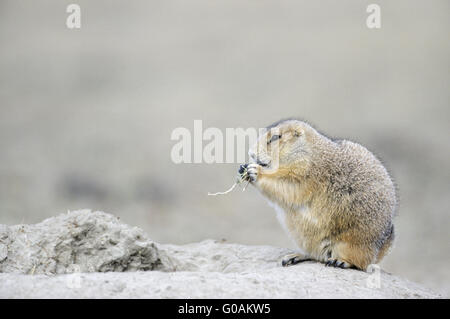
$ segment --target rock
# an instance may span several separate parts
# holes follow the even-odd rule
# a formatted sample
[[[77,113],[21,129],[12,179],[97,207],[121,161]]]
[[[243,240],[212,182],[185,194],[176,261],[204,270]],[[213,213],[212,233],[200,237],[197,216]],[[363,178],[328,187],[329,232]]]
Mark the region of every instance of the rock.
[[[247,246],[210,240],[186,245],[163,245],[152,242],[140,229],[122,224],[113,216],[100,212],[78,211],[48,219],[36,225],[23,225],[8,227],[0,225],[0,294],[0,298],[437,298],[442,297],[423,287],[387,273],[375,266],[372,273],[354,270],[330,268],[316,262],[306,262],[290,267],[281,267],[280,260],[290,250],[266,246]]]
[[[71,212],[48,219],[36,225],[20,225],[9,227],[3,225],[0,229],[0,273],[43,274],[64,274],[76,272],[95,272],[153,270],[171,271],[170,259],[158,250],[155,243],[151,241],[143,231],[138,228],[128,226],[122,223],[114,216],[100,212],[92,212],[88,210]]]

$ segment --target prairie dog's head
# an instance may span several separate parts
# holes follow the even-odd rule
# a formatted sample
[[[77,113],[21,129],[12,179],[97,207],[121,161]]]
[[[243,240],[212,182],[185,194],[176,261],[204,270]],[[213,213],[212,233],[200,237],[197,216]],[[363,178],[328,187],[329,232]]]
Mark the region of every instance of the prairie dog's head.
[[[306,123],[298,120],[292,120],[290,119],[277,122],[267,127],[259,137],[256,143],[249,150],[250,163],[257,163],[262,166],[265,171],[269,173],[276,173],[280,170],[307,169],[309,163],[311,158],[312,144],[318,134],[316,130]]]

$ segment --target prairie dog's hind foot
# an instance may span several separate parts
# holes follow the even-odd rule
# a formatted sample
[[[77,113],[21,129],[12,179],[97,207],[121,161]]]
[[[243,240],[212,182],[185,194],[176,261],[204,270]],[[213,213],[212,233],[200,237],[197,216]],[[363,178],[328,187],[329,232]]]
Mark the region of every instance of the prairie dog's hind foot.
[[[285,256],[283,258],[281,263],[283,267],[285,267],[297,264],[301,262],[308,261],[312,259],[303,254],[299,253],[293,253]]]
[[[328,259],[325,263],[325,267],[332,266],[336,268],[340,268],[345,269],[349,268],[354,267],[354,266],[344,261],[337,259]]]

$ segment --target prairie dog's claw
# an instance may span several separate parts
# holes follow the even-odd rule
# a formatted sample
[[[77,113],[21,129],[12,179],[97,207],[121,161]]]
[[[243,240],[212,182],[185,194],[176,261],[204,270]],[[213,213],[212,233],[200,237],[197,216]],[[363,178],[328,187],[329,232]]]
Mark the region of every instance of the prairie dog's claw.
[[[238,172],[241,176],[242,176],[247,169],[248,164],[241,164],[239,169]]]
[[[308,257],[302,254],[298,253],[295,253],[287,255],[282,259],[282,266],[285,267],[292,265],[294,265],[304,261],[310,260]]]
[[[351,266],[349,263],[342,261],[338,259],[328,259],[325,263],[325,267],[332,266],[336,268],[340,268],[344,269],[352,267]]]
[[[260,165],[255,163],[252,163],[247,165],[247,170],[248,178],[250,182],[254,182],[257,180],[260,168]]]

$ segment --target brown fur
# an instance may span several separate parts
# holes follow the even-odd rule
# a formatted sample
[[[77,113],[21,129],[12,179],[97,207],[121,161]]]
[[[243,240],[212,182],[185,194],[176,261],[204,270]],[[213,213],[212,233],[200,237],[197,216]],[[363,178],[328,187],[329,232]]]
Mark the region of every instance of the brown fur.
[[[395,189],[392,180],[381,162],[363,146],[346,140],[333,140],[323,135],[306,123],[296,120],[286,120],[272,125],[250,150],[251,160],[250,180],[268,199],[283,210],[286,229],[303,253],[296,255],[306,259],[313,259],[323,262],[333,260],[343,267],[353,266],[365,270],[369,264],[379,262],[389,250],[393,242],[394,234],[392,221],[396,205]],[[282,137],[271,143],[272,136],[278,134]]]

